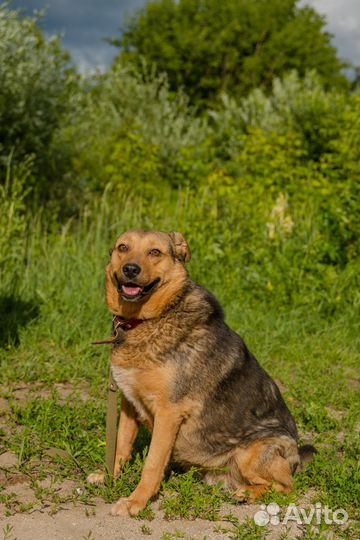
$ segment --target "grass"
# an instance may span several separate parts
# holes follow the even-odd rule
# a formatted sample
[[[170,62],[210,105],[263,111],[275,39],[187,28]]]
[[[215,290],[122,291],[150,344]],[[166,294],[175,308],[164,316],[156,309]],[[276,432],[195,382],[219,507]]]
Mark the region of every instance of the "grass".
[[[139,480],[149,441],[149,435],[143,430],[137,440],[134,459],[117,481],[101,487],[86,486],[84,480],[88,473],[102,466],[105,453],[106,382],[109,363],[109,351],[104,347],[92,347],[91,341],[108,335],[111,317],[104,303],[104,267],[107,261],[107,251],[118,232],[135,225],[168,230],[188,230],[191,226],[191,208],[184,209],[178,202],[171,213],[167,204],[155,210],[152,222],[143,211],[124,202],[118,223],[112,223],[113,210],[106,200],[97,212],[95,221],[91,223],[87,217],[57,233],[46,232],[35,224],[27,240],[26,262],[14,280],[4,279],[0,291],[0,309],[3,315],[9,314],[6,331],[0,334],[1,387],[0,398],[5,398],[9,407],[2,411],[0,453],[9,450],[18,455],[18,471],[28,476],[40,507],[48,501],[55,512],[65,500],[53,490],[42,488],[41,480],[49,476],[60,480],[72,479],[82,486],[80,491],[67,496],[67,500],[74,500],[90,504],[96,494],[108,502],[130,494]],[[287,302],[266,290],[253,290],[241,278],[241,260],[237,259],[235,250],[225,280],[219,279],[220,267],[213,261],[204,261],[197,255],[204,238],[200,235],[192,244],[193,259],[189,273],[216,294],[223,303],[228,323],[240,333],[261,363],[278,383],[299,427],[302,441],[314,444],[320,451],[306,471],[296,476],[294,494],[282,497],[272,492],[266,495],[264,502],[276,501],[283,509],[290,503],[299,502],[311,490],[313,500],[334,509],[342,507],[348,512],[351,522],[348,528],[328,525],[320,532],[350,539],[357,537],[359,485],[357,421],[358,417],[358,334],[356,293],[347,293],[338,309],[324,310],[316,291],[299,302]],[[222,504],[232,502],[219,486],[209,487],[199,481],[194,470],[184,474],[170,474],[162,484],[160,503],[167,519],[181,518],[217,520]],[[231,538],[264,538],[267,532],[251,520],[241,523],[232,518],[229,522]],[[31,511],[7,491],[0,494],[8,514]],[[140,517],[150,523],[155,514],[149,506]],[[338,287],[344,289],[350,271],[345,268]],[[141,532],[148,534],[151,527],[145,523]],[[26,387],[23,398],[19,397],[19,387]]]
[[[225,537],[235,540],[246,540],[255,538],[258,540],[265,540],[268,532],[267,526],[258,526],[253,520],[248,518],[241,524],[238,519],[231,514],[225,517],[226,521],[228,521],[232,526],[231,528],[225,527],[221,527],[219,533],[220,531],[228,535]]]
[[[231,500],[229,496],[222,490],[220,486],[210,486],[200,482],[196,469],[192,469],[186,473],[180,475],[174,474],[168,481],[164,482],[163,487],[166,494],[162,501],[162,506],[166,519],[180,518],[193,519],[206,517],[206,519],[214,521],[219,519],[219,512],[222,504]]]

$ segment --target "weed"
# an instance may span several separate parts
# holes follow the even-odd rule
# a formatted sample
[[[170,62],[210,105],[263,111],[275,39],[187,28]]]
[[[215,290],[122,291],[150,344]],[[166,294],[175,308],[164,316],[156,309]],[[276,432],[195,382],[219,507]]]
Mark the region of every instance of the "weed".
[[[223,492],[220,486],[210,486],[201,482],[197,470],[193,468],[188,472],[182,475],[174,474],[169,481],[163,483],[163,487],[165,494],[161,504],[167,519],[183,518],[190,519],[201,518],[211,520],[215,520],[219,518],[219,510],[222,503],[229,499],[229,496]]]
[[[162,535],[161,540],[174,540],[183,539],[190,540],[194,540],[194,539],[190,537],[185,533],[179,530],[174,531],[176,532],[167,532]],[[203,540],[206,540],[206,537],[204,537]]]
[[[146,524],[142,524],[140,528],[141,532],[145,535],[151,535],[152,533],[152,529]]]
[[[228,537],[234,540],[265,540],[267,535],[267,527],[261,526],[256,525],[254,521],[250,518],[246,518],[245,522],[241,523],[238,518],[237,518],[231,514],[224,516],[223,520],[228,521],[232,524],[232,529],[222,528],[222,532],[226,533]]]
[[[87,535],[83,536],[83,539],[86,540],[95,540],[95,537],[93,536],[93,532],[90,530]]]
[[[6,524],[3,528],[3,540],[11,540],[11,539],[13,532],[13,526]]]
[[[141,519],[151,521],[155,518],[155,514],[151,507],[148,504],[147,507],[143,510],[137,515],[137,519]]]

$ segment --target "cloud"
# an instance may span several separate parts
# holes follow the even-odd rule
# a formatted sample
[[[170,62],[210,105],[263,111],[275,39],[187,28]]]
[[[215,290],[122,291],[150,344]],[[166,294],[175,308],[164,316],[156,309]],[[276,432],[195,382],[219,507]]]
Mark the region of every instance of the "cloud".
[[[22,9],[27,14],[31,14],[36,11],[46,8],[46,13],[42,26],[47,35],[63,33],[63,45],[69,50],[81,71],[97,68],[103,69],[109,65],[117,53],[117,49],[106,43],[104,39],[119,35],[119,31],[127,16],[144,4],[146,0],[102,0],[102,3],[97,0],[13,0],[12,6]]]
[[[327,23],[327,29],[333,36],[333,42],[339,52],[339,56],[343,59],[351,62],[356,65],[360,64],[360,13],[358,0],[304,0],[298,5],[309,5],[315,9],[320,14],[325,16]]]

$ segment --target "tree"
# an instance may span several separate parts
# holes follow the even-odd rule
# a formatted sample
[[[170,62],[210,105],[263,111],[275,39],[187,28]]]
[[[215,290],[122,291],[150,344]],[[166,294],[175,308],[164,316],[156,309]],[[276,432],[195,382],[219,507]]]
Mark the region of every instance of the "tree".
[[[10,155],[13,163],[21,162],[28,156],[34,156],[34,173],[38,174],[37,185],[40,179],[49,183],[53,181],[49,164],[52,160],[50,145],[55,131],[58,127],[62,116],[69,106],[69,97],[74,89],[76,78],[75,72],[69,65],[69,55],[62,49],[59,38],[46,39],[38,25],[39,17],[22,17],[18,11],[10,9],[5,5],[0,5],[0,166],[5,167]],[[49,178],[41,175],[46,172]]]
[[[144,60],[155,65],[159,72],[167,72],[172,91],[182,86],[193,102],[202,106],[212,103],[221,91],[240,96],[245,95],[253,88],[260,87],[266,90],[271,90],[272,80],[295,68],[302,77],[306,70],[312,69],[318,72],[325,86],[345,87],[349,84],[341,71],[344,65],[337,56],[337,51],[331,44],[331,35],[324,31],[325,19],[309,7],[297,7],[297,0],[201,0],[153,0],[148,3],[125,24],[121,37],[110,40],[112,44],[121,48],[120,59],[139,67]]]

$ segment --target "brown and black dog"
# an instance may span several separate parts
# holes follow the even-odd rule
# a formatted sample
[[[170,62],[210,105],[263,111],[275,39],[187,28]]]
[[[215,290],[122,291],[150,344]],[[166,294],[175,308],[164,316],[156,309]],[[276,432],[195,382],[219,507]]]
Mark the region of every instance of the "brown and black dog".
[[[112,349],[112,374],[123,393],[114,472],[118,476],[125,462],[131,458],[132,447],[141,422],[152,431],[151,443],[139,485],[128,498],[121,498],[112,508],[113,515],[136,515],[158,491],[167,465],[170,460],[186,467],[195,466],[203,470],[205,479],[210,482],[221,481],[239,497],[246,495],[254,499],[272,485],[277,491],[291,491],[293,474],[301,462],[300,454],[311,454],[311,448],[298,449],[296,425],[275,383],[259,364],[240,337],[225,324],[222,308],[212,294],[189,279],[185,265],[191,258],[190,248],[181,233],[150,232],[133,230],[122,234],[117,240],[107,267],[106,299],[110,311],[130,328]],[[94,473],[87,478],[91,482],[102,482],[105,475]]]

